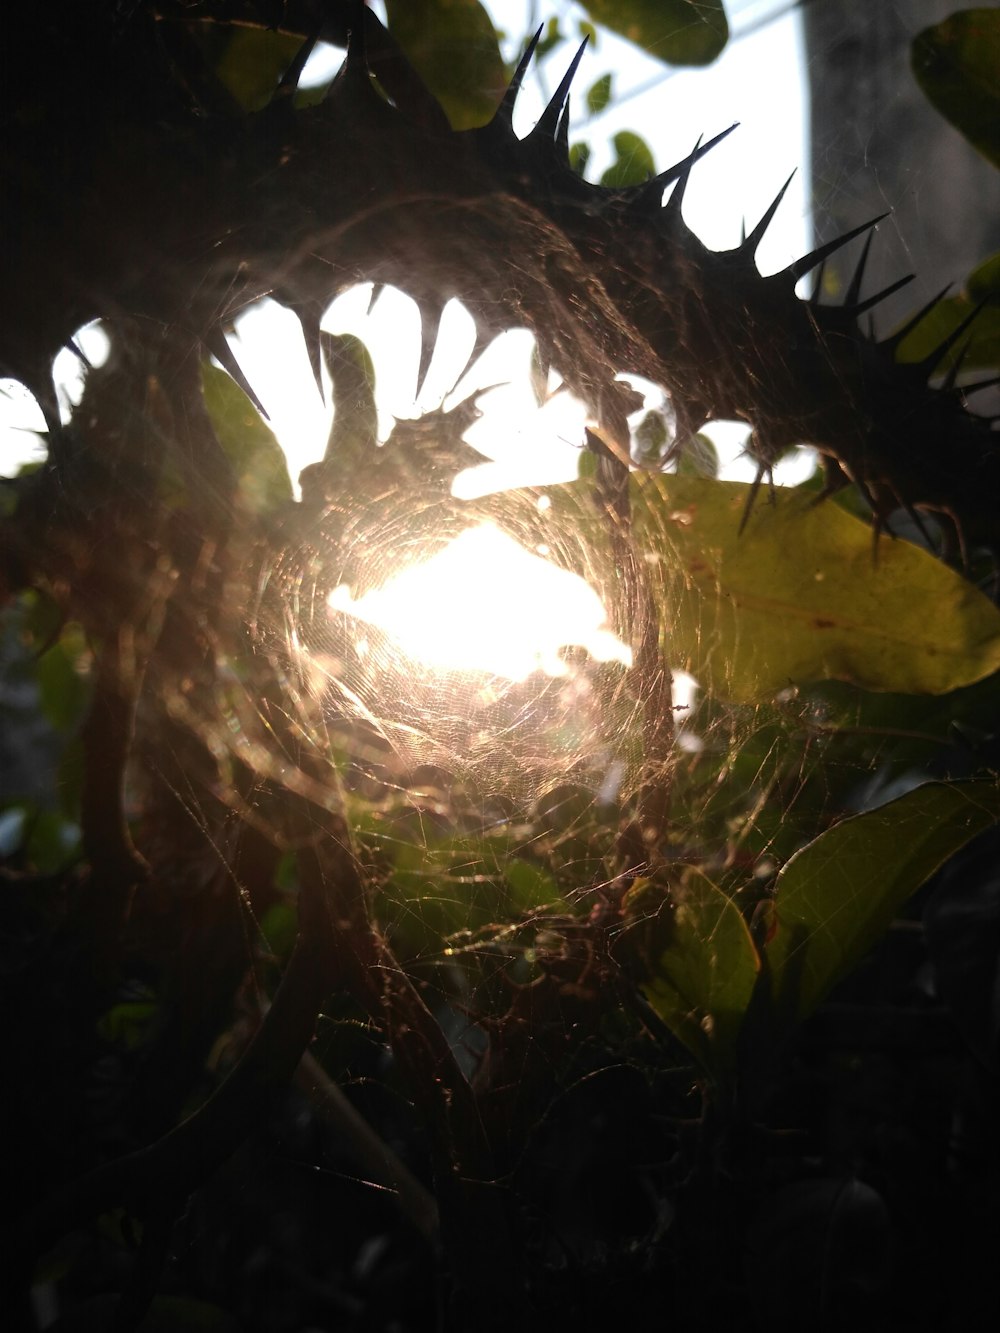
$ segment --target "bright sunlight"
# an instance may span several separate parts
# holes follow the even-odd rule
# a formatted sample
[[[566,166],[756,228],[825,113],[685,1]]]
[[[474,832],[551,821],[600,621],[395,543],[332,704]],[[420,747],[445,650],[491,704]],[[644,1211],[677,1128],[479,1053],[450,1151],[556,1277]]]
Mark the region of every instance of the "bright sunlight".
[[[430,560],[406,569],[383,586],[354,601],[347,586],[338,587],[329,597],[330,610],[348,613],[389,633],[406,655],[430,667],[482,672],[521,682],[538,670],[554,678],[568,674],[563,649],[581,646],[597,661],[615,661],[631,666],[631,650],[610,631],[600,597],[582,578],[525,549],[490,523],[466,530]]]

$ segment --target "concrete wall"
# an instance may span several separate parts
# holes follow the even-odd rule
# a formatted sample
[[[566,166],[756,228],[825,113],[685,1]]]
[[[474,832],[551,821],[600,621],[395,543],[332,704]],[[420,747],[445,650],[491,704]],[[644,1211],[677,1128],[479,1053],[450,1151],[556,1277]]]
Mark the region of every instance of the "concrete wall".
[[[820,242],[890,208],[894,212],[880,227],[870,254],[864,296],[908,272],[916,272],[918,281],[889,301],[876,318],[879,331],[885,331],[951,279],[958,288],[975,264],[1000,249],[1000,175],[929,103],[910,72],[909,43],[918,32],[964,6],[958,0],[820,0],[803,7],[810,90],[813,194],[816,235]],[[834,284],[850,276],[858,250],[855,242],[829,273]]]

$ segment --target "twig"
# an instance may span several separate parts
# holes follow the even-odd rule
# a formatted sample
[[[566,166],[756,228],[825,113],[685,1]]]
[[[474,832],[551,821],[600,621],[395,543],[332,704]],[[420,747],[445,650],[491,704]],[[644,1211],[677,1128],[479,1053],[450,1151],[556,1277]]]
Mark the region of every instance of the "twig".
[[[302,1056],[295,1080],[300,1089],[309,1096],[318,1114],[339,1133],[356,1160],[377,1183],[386,1187],[392,1194],[400,1212],[428,1242],[436,1246],[439,1239],[439,1221],[437,1205],[432,1194],[416,1179],[406,1166],[360,1114],[314,1056],[308,1051]]]

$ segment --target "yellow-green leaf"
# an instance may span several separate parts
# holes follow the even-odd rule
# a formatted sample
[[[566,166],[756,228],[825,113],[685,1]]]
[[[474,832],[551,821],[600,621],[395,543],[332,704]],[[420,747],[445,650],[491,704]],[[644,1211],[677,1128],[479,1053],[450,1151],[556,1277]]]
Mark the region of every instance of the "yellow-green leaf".
[[[960,11],[917,35],[911,47],[911,63],[916,80],[934,106],[985,156],[996,166],[1000,166],[1000,12],[993,8],[977,8]]]
[[[585,0],[583,7],[594,21],[614,31],[663,61],[672,64],[701,66],[712,62],[722,51],[728,38],[728,24],[721,0]]]
[[[284,454],[277,440],[238,385],[222,370],[207,364],[202,367],[205,403],[220,442],[235,470],[238,486],[236,502],[253,513],[261,513],[293,498]]]
[[[600,78],[591,86],[586,95],[586,104],[588,112],[592,116],[598,114],[605,109],[611,100],[613,79],[612,73],[607,73]]]
[[[881,807],[844,820],[794,855],[778,875],[772,925],[766,949],[774,1011],[779,1024],[792,1024],[808,1016],[839,978],[855,966],[885,931],[902,903],[965,843],[1000,820],[1000,791],[994,783],[969,781],[951,784],[928,783]]]
[[[962,321],[972,314],[976,303],[990,296],[984,285],[989,276],[985,265],[971,273],[966,284],[967,295],[949,297],[939,302],[900,344],[897,354],[899,360],[909,362],[922,360],[936,350]],[[1000,296],[980,311],[965,336],[942,357],[936,368],[937,373],[942,374],[960,357],[963,370],[982,369],[994,370],[1000,362]]]
[[[655,163],[651,150],[642,137],[630,131],[620,131],[612,137],[617,160],[602,174],[601,184],[610,188],[621,189],[641,183],[655,174]]]
[[[256,111],[267,105],[274,93],[282,76],[301,48],[303,39],[297,36],[251,27],[235,26],[228,30],[225,46],[213,72],[246,111]]]
[[[491,119],[506,86],[505,69],[492,20],[478,0],[387,0],[386,9],[389,29],[429,89],[440,103],[454,128],[465,129],[485,124]]]
[[[874,560],[870,527],[832,504],[814,506],[814,494],[779,488],[772,503],[760,498],[741,536],[738,530],[749,487],[695,477],[633,474],[633,492],[636,538],[655,580],[663,619],[664,654],[671,663],[689,669],[712,693],[738,701],[755,701],[772,696],[786,686],[827,678],[846,680],[869,690],[939,694],[982,679],[1000,667],[1000,611],[961,575],[909,542],[882,538]]]
[[[667,945],[655,961],[653,976],[642,984],[646,999],[662,1020],[709,1071],[718,1073],[733,1068],[736,1042],[756,981],[761,962],[739,908],[703,874],[692,869],[672,892],[671,901],[659,910],[670,914]]]

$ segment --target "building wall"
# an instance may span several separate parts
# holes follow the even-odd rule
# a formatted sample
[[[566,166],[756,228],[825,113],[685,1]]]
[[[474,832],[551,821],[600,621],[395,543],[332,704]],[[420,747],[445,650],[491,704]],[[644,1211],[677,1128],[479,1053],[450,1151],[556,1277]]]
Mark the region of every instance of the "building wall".
[[[963,7],[959,0],[818,0],[803,7],[810,94],[814,218],[817,240],[821,241],[891,208],[893,215],[881,224],[871,252],[863,295],[871,293],[908,272],[915,272],[918,280],[887,303],[877,318],[879,332],[889,329],[951,279],[959,289],[969,271],[1000,247],[1000,174],[929,104],[910,70],[910,42],[917,33]],[[828,300],[852,272],[860,243],[853,244],[827,272]]]

